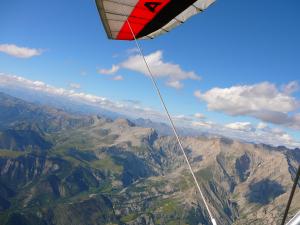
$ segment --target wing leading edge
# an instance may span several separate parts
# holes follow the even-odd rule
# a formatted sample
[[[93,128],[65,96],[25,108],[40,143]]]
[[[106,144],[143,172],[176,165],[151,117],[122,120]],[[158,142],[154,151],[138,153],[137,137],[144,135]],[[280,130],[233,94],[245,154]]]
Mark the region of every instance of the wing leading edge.
[[[191,17],[203,11],[211,5],[216,0],[96,0],[97,7],[108,38],[119,40],[133,40],[133,38],[127,23],[127,19],[130,24],[135,35],[139,39],[150,39],[170,31],[174,28],[183,23]]]

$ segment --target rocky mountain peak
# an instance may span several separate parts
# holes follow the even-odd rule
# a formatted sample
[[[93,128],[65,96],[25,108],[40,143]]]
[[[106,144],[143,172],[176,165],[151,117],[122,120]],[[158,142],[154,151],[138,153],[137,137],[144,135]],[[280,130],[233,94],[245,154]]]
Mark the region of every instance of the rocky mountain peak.
[[[13,98],[6,97],[11,103],[0,104],[0,224],[8,225],[15,224],[127,224],[139,224],[143,225],[158,224],[209,224],[209,219],[189,172],[184,158],[174,136],[159,136],[154,128],[140,127],[125,119],[112,120],[97,116],[75,115],[58,110],[27,103]],[[292,150],[242,142],[225,138],[200,136],[198,137],[186,136],[181,138],[183,146],[197,179],[213,213],[219,224],[230,225],[258,224],[262,225],[277,224],[280,219],[292,185],[296,169],[300,162],[300,149]],[[300,201],[293,201],[292,213],[300,209]],[[300,193],[296,192],[295,199],[300,199]]]

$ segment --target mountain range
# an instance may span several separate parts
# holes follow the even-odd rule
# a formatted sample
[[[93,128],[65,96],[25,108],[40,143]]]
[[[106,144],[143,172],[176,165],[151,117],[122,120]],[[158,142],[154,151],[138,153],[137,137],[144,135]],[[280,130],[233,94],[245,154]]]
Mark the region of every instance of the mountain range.
[[[150,125],[151,121],[132,120],[80,113],[74,113],[53,107],[32,103],[1,93],[0,95],[0,224],[9,225],[23,225],[108,224],[152,225],[157,224],[210,224],[209,217],[197,191],[175,138],[162,132],[158,132]],[[222,137],[186,135],[181,138],[186,153],[209,206],[218,224],[232,224],[236,225],[255,224],[259,225],[280,224],[300,159],[300,149],[290,149],[283,147],[273,147],[268,145],[247,143]],[[290,211],[289,218],[300,210],[300,194],[299,189],[295,195]]]
[[[161,135],[173,135],[173,131],[171,127],[167,124],[161,121],[154,121],[153,119],[145,118],[128,113],[121,112],[113,107],[108,108],[104,108],[101,104],[93,104],[90,102],[83,101],[77,98],[71,98],[67,96],[61,96],[46,92],[36,90],[32,90],[27,88],[18,86],[16,87],[9,85],[4,86],[0,84],[0,92],[3,92],[20,99],[38,104],[46,105],[49,107],[58,108],[66,112],[74,114],[95,115],[95,114],[100,115],[106,118],[115,119],[120,118],[129,119],[139,126],[149,128],[149,127],[153,128]],[[212,135],[199,130],[188,127],[181,126],[177,126],[177,129],[180,135],[187,136]],[[126,101],[133,102],[128,100]]]

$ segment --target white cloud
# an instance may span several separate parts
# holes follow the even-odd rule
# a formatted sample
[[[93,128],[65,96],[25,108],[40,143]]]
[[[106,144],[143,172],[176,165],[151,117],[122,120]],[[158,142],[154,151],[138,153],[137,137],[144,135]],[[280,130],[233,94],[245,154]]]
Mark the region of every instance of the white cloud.
[[[180,89],[184,86],[183,85],[180,81],[176,80],[171,80],[167,82],[166,85],[172,87],[176,89]]]
[[[286,146],[292,148],[300,147],[300,142],[298,141],[297,141],[287,133],[279,128],[275,128],[271,129],[270,127],[265,127],[264,129],[258,130],[251,136],[254,136],[257,143],[265,143],[270,144],[276,146]]]
[[[105,75],[111,75],[116,73],[120,68],[120,67],[116,65],[112,65],[112,68],[110,69],[100,69],[99,68],[98,73]]]
[[[70,98],[84,101],[92,103],[107,104],[110,102],[105,98],[88,94],[81,92],[75,92],[74,90],[70,90],[61,88],[57,88],[40,81],[33,81],[19,76],[0,73],[0,86],[4,86],[19,88],[24,88],[53,95]],[[71,84],[74,86],[78,87],[78,84]]]
[[[198,122],[193,121],[192,124],[193,128],[198,129],[205,132],[218,135],[253,143],[262,143],[271,145],[276,146],[285,146],[291,148],[300,147],[300,141],[295,139],[285,132],[280,129],[276,128],[272,129],[268,127],[264,129],[255,129],[254,125],[248,122],[239,122],[223,125],[219,124],[209,121],[196,121]]]
[[[267,82],[264,82],[253,85],[235,86],[228,88],[214,88],[204,93],[197,91],[193,94],[198,98],[206,102],[209,110],[224,112],[225,113],[232,116],[239,116],[241,115],[254,117],[266,122],[270,122],[274,124],[278,124],[298,129],[300,129],[300,114],[289,115],[299,109],[300,103],[292,96],[284,92],[280,92],[275,85]]]
[[[200,80],[201,78],[195,72],[191,71],[185,71],[177,64],[170,63],[163,60],[163,55],[162,51],[157,51],[145,56],[145,58],[149,66],[151,71],[156,78],[166,78],[167,80],[166,85],[178,89],[183,87],[182,80],[190,79],[195,80]],[[148,71],[143,59],[140,55],[136,54],[131,56],[126,60],[122,62],[117,65],[113,65],[111,69],[102,69],[97,72],[104,74],[112,74],[116,73],[119,69],[123,68],[144,74],[144,75],[149,76]],[[131,51],[135,52],[136,50]]]
[[[192,126],[201,130],[209,133],[227,137],[253,143],[262,143],[271,145],[276,146],[285,146],[291,148],[300,147],[300,141],[295,139],[283,130],[279,128],[275,128],[271,129],[270,127],[266,127],[263,129],[256,129],[254,125],[249,122],[237,122],[223,125],[219,124],[209,121],[199,121],[197,122],[192,122]],[[258,125],[255,126],[258,127]]]
[[[186,115],[180,114],[182,115],[176,115],[172,117],[174,118],[183,119],[188,117],[184,116]]]
[[[208,104],[208,108],[212,110],[221,111],[225,112],[231,115],[241,115],[248,114],[253,112],[268,111],[274,112],[285,113],[296,110],[299,106],[299,102],[296,101],[293,97],[288,95],[284,93],[279,92],[273,84],[266,82],[258,84],[249,86],[246,85],[242,86],[235,86],[228,88],[214,88],[202,94],[199,92],[197,97],[207,102]]]
[[[233,122],[235,123],[230,123],[225,125],[226,128],[229,128],[235,130],[248,131],[252,131],[254,129],[251,123],[249,122]]]
[[[181,114],[183,115],[176,115],[172,116],[173,121],[174,120],[177,120],[179,122],[189,122],[193,121],[193,118],[190,116],[185,115]]]
[[[199,124],[204,123],[208,123],[208,121],[204,121],[206,117],[205,116],[205,115],[200,113],[196,113],[193,115],[186,115],[180,114],[182,115],[176,115],[172,116],[173,119],[179,122],[188,122],[184,124],[187,125],[187,124],[191,125],[191,122],[195,122],[199,122]],[[213,124],[211,123],[209,122],[209,124]],[[196,124],[198,123],[194,123]]]
[[[118,81],[124,80],[123,76],[119,75],[114,77],[113,76],[113,80]]]
[[[259,122],[257,126],[257,130],[258,129],[262,130],[268,128],[268,125],[267,124],[263,122]]]
[[[195,118],[200,119],[204,119],[205,117],[205,115],[201,113],[195,113],[194,116]]]
[[[164,118],[163,114],[150,108],[144,107],[140,103],[131,101],[120,101],[120,102],[108,100],[107,98],[78,91],[55,87],[40,81],[33,81],[19,76],[0,73],[0,87],[16,89],[25,89],[34,91],[40,93],[42,93],[60,98],[66,98],[71,100],[77,102],[92,106],[99,107],[99,109],[105,109],[114,112],[120,113],[124,115],[128,115],[130,117],[147,117],[155,121],[161,121],[162,118]]]
[[[163,61],[163,55],[162,51],[157,51],[155,52],[145,56],[145,58],[154,76],[159,77],[167,77],[171,80],[180,80],[189,79],[198,80],[201,78],[193,72],[187,72],[181,69],[181,68],[178,64],[174,64],[166,62]],[[130,58],[125,61],[121,63],[122,67],[148,75],[148,72],[143,60],[141,56],[137,55],[129,57]]]
[[[213,128],[213,126],[217,125],[211,121],[193,121],[192,124],[193,128],[194,127],[200,128],[198,127],[207,128]]]
[[[75,89],[80,89],[81,87],[81,85],[76,83],[71,83],[69,84],[70,88]]]
[[[38,93],[54,96],[57,98],[67,98],[73,101],[97,107],[126,115],[130,118],[148,118],[157,122],[166,122],[164,113],[152,109],[144,106],[139,102],[127,100],[116,102],[103,97],[82,92],[55,87],[47,84],[41,81],[34,81],[18,76],[0,73],[0,87],[8,88],[14,88],[19,90],[24,89],[32,90]],[[283,130],[278,128],[271,128],[266,125],[267,124],[261,123],[255,126],[247,122],[240,122],[223,125],[215,123],[211,121],[205,121],[202,115],[198,113],[190,116],[182,115],[174,116],[174,121],[180,126],[192,127],[201,131],[243,140],[250,142],[271,144],[276,146],[281,145],[291,147],[300,147],[300,142],[296,140]],[[299,119],[300,122],[300,115],[298,115]]]
[[[0,52],[2,52],[15,57],[22,58],[30,58],[36,56],[41,55],[43,51],[41,49],[37,49],[24,47],[20,47],[13,44],[1,44],[0,47]]]

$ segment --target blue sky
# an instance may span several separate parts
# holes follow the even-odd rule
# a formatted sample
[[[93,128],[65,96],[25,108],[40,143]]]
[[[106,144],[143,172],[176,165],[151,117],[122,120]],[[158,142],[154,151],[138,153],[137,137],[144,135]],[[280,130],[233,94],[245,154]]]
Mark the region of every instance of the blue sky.
[[[172,114],[189,116],[199,113],[205,114],[205,121],[225,125],[240,122],[245,123],[228,126],[234,129],[249,125],[248,122],[255,126],[261,122],[266,123],[270,129],[281,129],[296,140],[300,139],[299,131],[300,125],[296,127],[290,124],[300,122],[299,120],[287,118],[288,122],[276,122],[273,115],[275,111],[290,117],[299,115],[299,107],[300,93],[296,87],[300,77],[300,16],[299,12],[300,2],[296,0],[280,1],[267,0],[263,1],[223,1],[219,0],[203,13],[194,17],[171,32],[149,41],[140,41],[146,55],[162,52],[162,62],[179,66],[183,72],[193,72],[202,80],[185,79],[181,80],[182,88],[173,88],[166,85],[170,76],[158,76],[158,81]],[[81,85],[77,91],[105,97],[113,101],[136,100],[146,107],[161,111],[160,103],[148,78],[141,73],[122,65],[127,63],[129,58],[134,56],[134,42],[108,40],[99,19],[94,0],[63,1],[57,0],[48,1],[34,0],[21,1],[12,0],[0,2],[0,46],[8,44],[42,51],[35,57],[22,58],[0,52],[0,73],[17,75],[33,81],[38,80],[54,87],[69,89],[71,83]],[[249,112],[249,108],[239,111],[233,108],[231,100],[224,106],[217,106],[215,95],[224,95],[226,87],[233,99],[238,94],[238,101],[245,93],[256,92],[253,105],[260,97],[266,100],[270,97],[270,106],[262,108],[265,111],[273,113],[271,118],[261,115],[261,111]],[[108,70],[114,65],[121,67],[115,74],[107,75],[98,72],[102,69]],[[284,91],[287,84],[294,84],[296,90]],[[273,92],[268,96],[259,96],[258,90],[264,89],[263,95]],[[200,91],[200,95],[195,96],[195,91]],[[247,100],[251,103],[252,93]],[[117,76],[123,80],[113,80]],[[272,103],[271,94],[276,100]],[[217,87],[221,90],[210,91]],[[260,86],[265,81],[268,85]],[[281,104],[283,109],[277,109]],[[240,87],[239,91],[233,87]],[[241,108],[246,107],[242,103]]]

